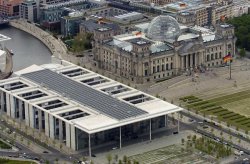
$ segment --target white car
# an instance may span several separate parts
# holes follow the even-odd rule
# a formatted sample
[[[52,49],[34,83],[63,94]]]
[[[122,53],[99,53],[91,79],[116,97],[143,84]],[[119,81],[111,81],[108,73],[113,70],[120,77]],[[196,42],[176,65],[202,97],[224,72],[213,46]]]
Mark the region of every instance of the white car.
[[[249,161],[249,159],[248,158],[244,158],[243,161]]]

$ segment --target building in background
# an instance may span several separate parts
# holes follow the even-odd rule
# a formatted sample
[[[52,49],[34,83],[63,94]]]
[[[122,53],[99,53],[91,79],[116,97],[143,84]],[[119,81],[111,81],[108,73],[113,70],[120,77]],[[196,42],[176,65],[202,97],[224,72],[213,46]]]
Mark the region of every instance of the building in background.
[[[95,30],[99,28],[110,28],[114,31],[114,35],[118,35],[122,33],[120,26],[117,24],[112,23],[110,22],[106,22],[101,19],[102,20],[87,19],[89,20],[82,21],[80,25],[79,26],[79,32],[82,33],[94,33]]]
[[[37,8],[36,1],[32,0],[26,0],[22,2],[20,6],[20,18],[24,19],[31,22],[37,22]]]
[[[163,5],[175,2],[178,0],[149,0],[150,3],[154,5]]]
[[[78,32],[79,34],[79,26],[82,20],[84,19],[83,14],[82,12],[71,12],[73,13],[69,13],[68,16],[65,16],[61,17],[61,35],[63,35],[64,37],[71,36],[75,36]]]
[[[178,22],[179,23],[186,26],[194,26],[196,23],[196,16],[194,12],[188,11],[185,11],[177,13],[176,18],[176,19]]]
[[[157,81],[170,78],[185,72],[196,70],[204,71],[208,67],[219,66],[223,64],[223,57],[230,53],[233,55],[235,54],[235,45],[236,39],[234,35],[234,27],[226,24],[220,24],[216,26],[216,32],[206,28],[198,26],[189,27],[185,26],[179,26],[176,20],[167,16],[159,16],[151,21],[149,24],[144,24],[144,26],[137,26],[137,28],[142,27],[144,28],[141,30],[132,32],[132,33],[114,36],[113,30],[108,28],[101,28],[96,30],[94,34],[94,63],[98,68],[107,70],[118,76],[128,79],[136,83],[145,83],[151,81]],[[147,30],[145,30],[145,25],[148,25]],[[148,31],[144,33],[141,31]]]
[[[91,2],[83,0],[78,0],[76,1],[72,1],[64,2],[56,4],[42,4],[40,10],[40,25],[44,28],[55,32],[60,33],[61,29],[61,17],[68,16],[69,13],[74,12],[82,12],[84,15],[85,11],[85,10],[89,10],[99,6],[103,4],[104,3],[94,2],[96,1]]]
[[[19,16],[19,6],[23,0],[0,0],[0,15],[11,17],[15,16]]]

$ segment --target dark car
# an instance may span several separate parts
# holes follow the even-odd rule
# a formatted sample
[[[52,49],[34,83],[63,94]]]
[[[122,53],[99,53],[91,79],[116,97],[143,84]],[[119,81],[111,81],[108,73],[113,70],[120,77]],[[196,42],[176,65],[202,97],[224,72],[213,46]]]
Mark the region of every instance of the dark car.
[[[176,131],[172,133],[174,134],[174,135],[179,133],[180,132]]]
[[[96,155],[94,154],[92,154],[91,157],[96,157]]]
[[[47,154],[48,152],[47,151],[43,151],[43,153]]]

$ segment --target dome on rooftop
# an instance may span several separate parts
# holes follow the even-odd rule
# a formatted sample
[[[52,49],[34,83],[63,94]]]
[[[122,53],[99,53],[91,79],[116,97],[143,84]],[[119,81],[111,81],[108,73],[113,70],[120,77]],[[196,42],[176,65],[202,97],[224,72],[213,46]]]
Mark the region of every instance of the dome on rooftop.
[[[161,41],[174,42],[177,37],[181,34],[181,31],[178,23],[174,17],[162,15],[153,19],[149,25],[148,30],[147,36],[152,39],[156,41]]]

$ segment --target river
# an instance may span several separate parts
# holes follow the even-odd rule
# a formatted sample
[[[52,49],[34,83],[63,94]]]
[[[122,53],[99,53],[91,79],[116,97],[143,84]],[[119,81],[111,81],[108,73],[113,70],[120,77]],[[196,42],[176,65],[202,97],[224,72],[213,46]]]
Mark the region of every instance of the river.
[[[0,33],[9,37],[12,38],[11,40],[6,42],[5,45],[8,49],[12,50],[15,55],[13,57],[14,66],[13,71],[17,71],[27,67],[33,64],[37,64],[39,65],[43,64],[50,63],[51,59],[51,53],[47,47],[41,42],[37,39],[31,35],[27,33],[12,27],[8,27],[6,28],[0,28]]]

